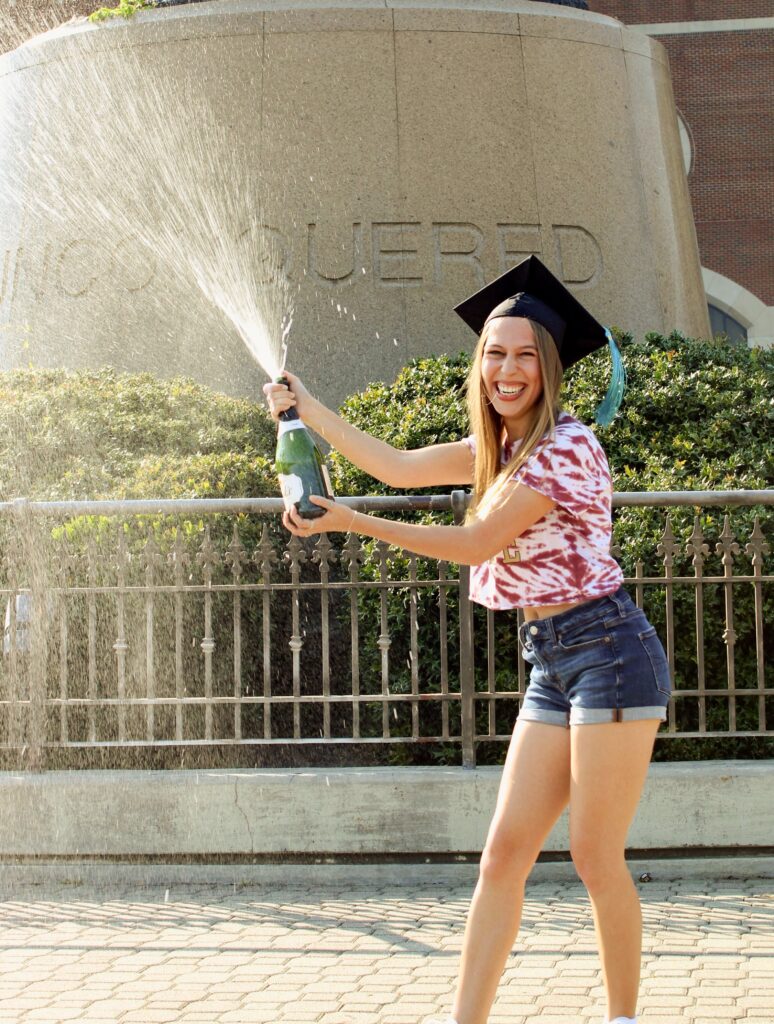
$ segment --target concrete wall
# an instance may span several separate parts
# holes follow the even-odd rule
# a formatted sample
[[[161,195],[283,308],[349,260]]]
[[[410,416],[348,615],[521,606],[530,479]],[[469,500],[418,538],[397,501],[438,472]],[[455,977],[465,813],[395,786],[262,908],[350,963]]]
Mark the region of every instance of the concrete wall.
[[[538,252],[603,322],[641,333],[649,329],[708,333],[706,307],[666,55],[661,45],[603,15],[522,0],[449,0],[378,5],[368,0],[320,0],[311,6],[270,0],[221,0],[140,14],[129,24],[73,25],[0,58],[0,259],[0,363],[80,366],[107,362],[124,369],[189,374],[232,393],[253,395],[263,380],[234,328],[194,287],[186,255],[203,252],[228,291],[228,255],[238,253],[234,288],[249,280],[244,310],[276,288],[270,318],[276,338],[282,308],[294,304],[289,364],[331,403],[373,379],[389,379],[412,356],[471,348],[475,339],[451,311],[456,302],[529,252]],[[175,187],[166,187],[162,159],[205,194],[230,197],[216,231],[201,231]],[[148,253],[136,238],[173,219],[183,248]],[[263,278],[253,273],[263,245],[272,247],[279,269]],[[202,241],[207,234],[221,240],[214,250]]]
[[[481,851],[494,808],[501,769],[402,768],[390,769],[239,770],[142,772],[92,771],[0,775],[0,857],[166,857],[271,856],[448,855]],[[630,850],[710,851],[715,847],[770,848],[774,843],[774,807],[770,798],[774,767],[771,762],[652,763],[638,813],[627,840]],[[544,848],[550,851],[569,850],[566,813],[558,822]]]

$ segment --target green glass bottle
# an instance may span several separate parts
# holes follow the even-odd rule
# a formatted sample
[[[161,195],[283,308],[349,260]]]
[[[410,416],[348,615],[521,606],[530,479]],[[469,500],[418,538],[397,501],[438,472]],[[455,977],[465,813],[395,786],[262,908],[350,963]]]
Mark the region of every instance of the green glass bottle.
[[[295,409],[291,408],[280,414],[275,466],[286,507],[293,504],[302,518],[311,519],[323,516],[326,510],[309,501],[311,494],[333,498],[325,464],[309,430],[299,417]],[[276,382],[288,385],[286,379],[279,378]]]

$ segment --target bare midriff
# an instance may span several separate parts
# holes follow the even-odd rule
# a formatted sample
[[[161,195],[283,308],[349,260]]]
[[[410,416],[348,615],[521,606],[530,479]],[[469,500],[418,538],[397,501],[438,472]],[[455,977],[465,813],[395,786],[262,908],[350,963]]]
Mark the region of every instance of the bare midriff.
[[[574,608],[586,603],[585,601],[578,602],[541,607],[527,608],[522,609],[526,621],[530,621],[560,614]]]

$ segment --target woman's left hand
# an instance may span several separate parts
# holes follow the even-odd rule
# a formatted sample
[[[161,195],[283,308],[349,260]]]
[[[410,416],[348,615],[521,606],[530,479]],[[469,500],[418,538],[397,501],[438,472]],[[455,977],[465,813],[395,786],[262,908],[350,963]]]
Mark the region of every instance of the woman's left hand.
[[[303,537],[325,532],[347,532],[351,529],[356,513],[352,509],[333,500],[314,495],[309,500],[314,504],[326,509],[325,515],[314,519],[308,519],[301,517],[294,505],[283,514],[283,524],[294,536]]]

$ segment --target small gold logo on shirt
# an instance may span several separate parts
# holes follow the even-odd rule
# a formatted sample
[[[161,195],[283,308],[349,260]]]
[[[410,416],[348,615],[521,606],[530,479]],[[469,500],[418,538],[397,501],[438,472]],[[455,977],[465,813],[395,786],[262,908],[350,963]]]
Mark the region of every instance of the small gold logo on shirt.
[[[511,564],[519,562],[521,559],[520,551],[516,545],[510,545],[503,550],[502,555],[502,562],[505,564]]]

